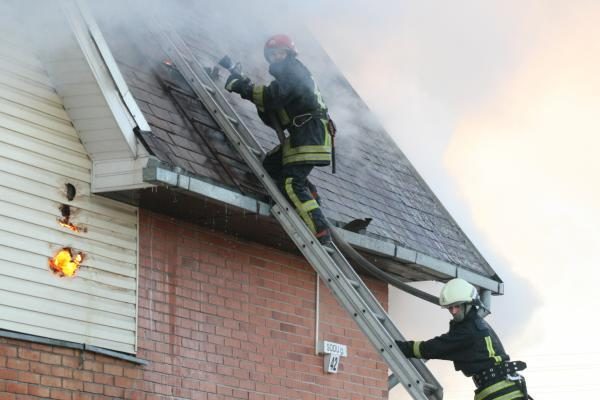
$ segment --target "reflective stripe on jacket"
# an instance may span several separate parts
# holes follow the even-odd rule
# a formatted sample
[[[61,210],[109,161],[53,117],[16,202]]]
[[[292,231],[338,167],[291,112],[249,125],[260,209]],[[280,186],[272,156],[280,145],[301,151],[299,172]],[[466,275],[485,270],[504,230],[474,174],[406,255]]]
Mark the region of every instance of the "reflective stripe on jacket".
[[[407,357],[430,359],[441,359],[453,361],[455,369],[462,372],[467,376],[471,376],[479,372],[509,359],[499,339],[491,327],[477,313],[474,307],[465,317],[463,321],[458,322],[450,321],[450,328],[447,333],[426,341],[407,342]]]
[[[328,131],[326,115],[327,110],[315,81],[306,67],[292,55],[283,61],[271,65],[269,71],[276,78],[268,85],[254,85],[251,100],[256,106],[260,117],[266,125],[273,126],[269,115],[274,114],[283,129],[287,129],[290,134],[283,147],[283,164],[297,164],[328,165],[331,161],[331,137]],[[322,117],[315,117],[309,118],[298,127],[293,124],[294,117],[305,114],[321,114]]]

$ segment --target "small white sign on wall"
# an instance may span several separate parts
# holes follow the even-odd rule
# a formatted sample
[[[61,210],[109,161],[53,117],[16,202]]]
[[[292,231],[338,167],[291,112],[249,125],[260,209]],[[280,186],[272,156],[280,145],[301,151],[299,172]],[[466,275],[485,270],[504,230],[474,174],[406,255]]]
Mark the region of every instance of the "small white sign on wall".
[[[327,341],[320,341],[319,344],[319,354],[324,354],[324,371],[327,373],[337,373],[339,369],[341,361],[341,357],[347,357],[347,346],[345,345]]]

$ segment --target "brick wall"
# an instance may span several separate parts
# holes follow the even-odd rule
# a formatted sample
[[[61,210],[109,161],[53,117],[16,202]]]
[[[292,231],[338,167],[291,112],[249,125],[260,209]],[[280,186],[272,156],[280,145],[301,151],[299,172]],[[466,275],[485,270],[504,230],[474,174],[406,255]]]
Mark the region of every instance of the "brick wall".
[[[78,399],[280,399],[387,399],[387,368],[354,323],[338,305],[324,285],[320,289],[320,337],[348,345],[349,356],[342,359],[341,370],[336,376],[323,374],[323,357],[315,355],[315,273],[302,258],[143,211],[140,217],[140,280],[138,357],[149,360],[149,366],[139,366],[104,356],[75,350],[0,338],[0,399],[48,398],[73,400]],[[387,286],[370,280],[370,285],[381,300],[387,304]]]

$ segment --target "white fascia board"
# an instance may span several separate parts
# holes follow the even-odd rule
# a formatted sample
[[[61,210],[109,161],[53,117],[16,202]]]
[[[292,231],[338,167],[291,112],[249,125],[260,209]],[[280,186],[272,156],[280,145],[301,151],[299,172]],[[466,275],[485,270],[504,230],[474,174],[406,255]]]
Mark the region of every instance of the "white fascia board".
[[[100,160],[94,161],[92,168],[93,175],[92,184],[92,192],[97,193],[141,189],[155,186],[143,181],[143,170],[152,158],[148,156],[141,156],[135,159],[128,158],[120,159]]]
[[[130,91],[128,86],[125,81],[105,39],[86,3],[84,0],[76,0],[82,15],[88,27],[90,35],[94,41],[101,56],[125,105],[138,128],[143,131],[150,131],[151,129],[138,105]]]
[[[99,29],[86,5],[79,0],[61,0],[62,8],[69,22],[72,31],[103,95],[128,146],[133,158],[137,157],[138,145],[133,129],[137,127],[143,130],[151,130],[132,96],[106,43]]]

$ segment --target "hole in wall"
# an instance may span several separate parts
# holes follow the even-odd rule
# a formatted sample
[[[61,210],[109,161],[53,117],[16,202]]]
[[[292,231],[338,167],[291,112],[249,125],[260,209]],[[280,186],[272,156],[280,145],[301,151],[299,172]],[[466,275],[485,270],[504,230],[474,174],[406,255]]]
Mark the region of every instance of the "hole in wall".
[[[73,276],[77,272],[84,257],[83,253],[79,252],[74,252],[72,248],[66,247],[58,251],[55,256],[49,259],[49,266],[53,272],[62,277],[66,276],[69,277]]]
[[[68,200],[68,201],[72,201],[76,195],[76,190],[75,186],[70,183],[67,183],[65,184],[66,196]]]

